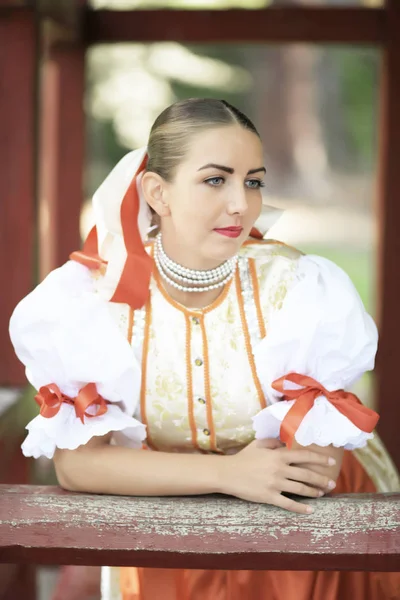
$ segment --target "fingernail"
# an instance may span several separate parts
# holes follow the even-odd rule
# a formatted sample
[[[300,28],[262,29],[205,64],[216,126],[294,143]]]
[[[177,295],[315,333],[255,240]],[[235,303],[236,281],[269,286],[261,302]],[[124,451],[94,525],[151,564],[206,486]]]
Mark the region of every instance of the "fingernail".
[[[328,483],[328,487],[329,489],[333,489],[337,486],[336,485],[335,481],[331,480]]]
[[[306,512],[310,514],[314,512],[314,510],[311,506],[307,506]]]
[[[329,456],[328,463],[331,467],[332,466],[336,464],[336,460],[334,458],[330,457]]]
[[[320,497],[324,495],[324,492],[323,491],[319,491],[318,494],[319,498]]]

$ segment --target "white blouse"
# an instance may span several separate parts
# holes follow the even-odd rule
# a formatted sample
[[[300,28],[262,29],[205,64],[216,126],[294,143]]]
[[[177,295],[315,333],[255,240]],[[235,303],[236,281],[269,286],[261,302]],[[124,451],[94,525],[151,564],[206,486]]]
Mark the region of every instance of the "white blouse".
[[[236,275],[213,304],[201,310],[187,309],[169,298],[155,270],[151,281],[149,302],[141,310],[132,311],[128,305],[105,302],[98,290],[102,275],[71,261],[55,271],[17,306],[10,322],[10,333],[17,355],[26,367],[27,378],[36,389],[55,383],[66,396],[73,399],[87,383],[95,383],[99,394],[110,403],[105,414],[79,419],[72,403],[62,403],[56,415],[49,418],[39,414],[27,427],[29,433],[22,446],[25,456],[53,455],[56,447],[74,449],[94,436],[112,431],[114,443],[166,451],[231,453],[241,448],[255,438],[279,437],[281,424],[295,400],[282,400],[282,394],[271,387],[275,380],[291,372],[310,376],[330,391],[349,387],[366,371],[373,368],[377,344],[377,330],[347,275],[333,263],[320,257],[303,255],[294,249],[274,241],[252,242],[243,245]],[[351,449],[364,446],[373,435],[360,429],[322,394],[317,397],[296,432],[295,439],[301,444],[335,445]]]

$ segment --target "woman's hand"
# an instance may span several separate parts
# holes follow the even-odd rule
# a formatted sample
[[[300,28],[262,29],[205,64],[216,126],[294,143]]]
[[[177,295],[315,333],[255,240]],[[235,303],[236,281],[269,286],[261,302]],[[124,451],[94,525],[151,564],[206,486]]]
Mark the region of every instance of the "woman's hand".
[[[235,455],[226,456],[221,472],[221,492],[254,502],[271,504],[299,514],[309,514],[314,510],[309,506],[283,496],[282,492],[313,498],[321,496],[335,487],[335,483],[326,476],[304,467],[305,464],[310,465],[330,466],[334,464],[335,459],[320,453],[306,449],[289,450],[277,440],[256,440]]]

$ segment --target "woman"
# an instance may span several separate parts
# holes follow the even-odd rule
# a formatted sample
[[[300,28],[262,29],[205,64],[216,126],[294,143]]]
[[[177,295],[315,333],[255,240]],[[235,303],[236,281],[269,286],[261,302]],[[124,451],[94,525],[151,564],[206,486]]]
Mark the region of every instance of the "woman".
[[[287,496],[319,497],[332,490],[352,492],[399,489],[398,476],[376,437],[372,442],[377,415],[343,390],[373,366],[377,340],[376,329],[347,276],[328,260],[302,254],[278,242],[265,241],[254,226],[261,210],[261,190],[265,173],[261,140],[250,119],[222,100],[193,99],[174,104],[157,117],[146,149],[127,154],[93,196],[96,224],[82,251],[72,254],[72,260],[49,275],[15,310],[9,330],[18,356],[26,366],[28,379],[36,388],[40,414],[28,426],[29,433],[22,447],[26,456],[53,455],[60,486],[73,491],[133,495],[185,495],[221,492],[251,501],[271,504],[304,515],[312,511],[308,504]],[[236,600],[244,598],[278,600],[356,600],[393,598],[396,576],[355,573],[238,572],[104,568],[102,584],[104,599],[147,600],[162,596],[169,600]],[[154,241],[147,240],[152,221],[157,221],[160,231]],[[381,452],[379,470],[373,452]]]

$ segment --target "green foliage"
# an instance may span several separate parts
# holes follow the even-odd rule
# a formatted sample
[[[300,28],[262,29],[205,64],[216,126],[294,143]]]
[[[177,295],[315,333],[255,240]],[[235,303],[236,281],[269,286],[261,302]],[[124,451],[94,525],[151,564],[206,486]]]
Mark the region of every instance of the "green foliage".
[[[374,257],[372,251],[362,250],[357,251],[349,248],[337,248],[325,246],[309,245],[299,248],[305,253],[322,256],[332,261],[343,269],[350,277],[360,295],[366,309],[369,313],[374,314],[376,302],[375,293],[376,286],[375,279],[376,278]]]
[[[373,166],[376,151],[377,121],[376,117],[377,111],[378,69],[379,54],[373,48],[350,49],[335,50],[335,61],[338,67],[339,83],[343,101],[345,125],[359,163],[358,168]]]

